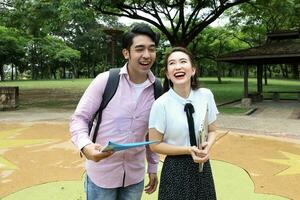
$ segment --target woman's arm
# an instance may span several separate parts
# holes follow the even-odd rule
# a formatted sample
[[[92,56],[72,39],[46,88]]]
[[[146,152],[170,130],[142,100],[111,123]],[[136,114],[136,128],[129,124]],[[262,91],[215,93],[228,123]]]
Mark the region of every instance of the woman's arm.
[[[215,142],[216,138],[216,131],[217,129],[216,122],[214,122],[209,125],[208,126],[208,132],[207,147],[207,153],[208,153]]]
[[[163,134],[153,128],[152,128],[150,129],[149,130],[149,138],[150,140],[159,141],[159,143],[150,144],[150,147],[152,151],[158,153],[166,155],[191,155],[195,163],[201,163],[207,161],[208,157],[204,152],[207,150],[201,150],[197,148],[199,147],[193,146],[181,146],[171,145],[164,142],[163,141]]]
[[[204,143],[204,148],[205,149],[201,150],[194,146],[190,147],[191,146],[181,146],[171,145],[164,142],[163,141],[163,134],[158,131],[154,128],[150,128],[149,131],[149,140],[156,141],[160,141],[157,143],[150,144],[150,149],[154,152],[161,154],[168,155],[192,155],[194,162],[198,163],[207,161],[209,157],[209,152],[215,141],[216,137],[216,132],[217,128],[215,122],[214,122],[208,126],[208,137],[207,142]]]
[[[152,141],[160,141],[157,143],[150,144],[150,147],[152,151],[160,154],[169,155],[181,155],[190,154],[191,148],[193,148],[194,147],[179,146],[171,145],[164,142],[163,141],[163,134],[158,131],[154,128],[150,128],[149,131],[149,140]]]

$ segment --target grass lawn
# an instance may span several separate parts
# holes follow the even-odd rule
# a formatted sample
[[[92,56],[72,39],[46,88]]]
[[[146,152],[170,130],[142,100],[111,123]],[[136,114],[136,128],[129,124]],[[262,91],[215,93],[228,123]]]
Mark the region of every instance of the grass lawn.
[[[93,79],[68,79],[66,80],[49,80],[27,81],[12,81],[0,82],[0,86],[18,86],[20,95],[20,109],[25,109],[34,107],[41,108],[56,109],[74,109],[76,106],[81,96],[86,88]],[[201,78],[200,81],[201,86],[211,89],[214,94],[217,104],[223,103],[240,99],[243,97],[243,78],[222,78],[222,84],[217,83],[217,78]],[[267,86],[263,85],[263,91],[300,91],[300,81],[286,80],[278,80],[270,79]],[[237,113],[237,114],[246,112],[246,110],[239,107],[221,106],[219,111],[226,113]],[[256,79],[249,79],[249,92],[256,92]],[[296,98],[296,94],[293,96],[284,96],[284,98]]]

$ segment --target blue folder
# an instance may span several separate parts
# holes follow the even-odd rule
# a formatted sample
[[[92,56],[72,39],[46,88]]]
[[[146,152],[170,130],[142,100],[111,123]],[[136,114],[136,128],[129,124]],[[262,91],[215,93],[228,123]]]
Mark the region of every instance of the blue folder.
[[[100,150],[101,152],[114,151],[118,151],[125,150],[131,148],[138,147],[151,144],[154,143],[158,142],[156,141],[150,141],[140,142],[130,143],[120,144],[109,141],[107,145],[106,145]]]

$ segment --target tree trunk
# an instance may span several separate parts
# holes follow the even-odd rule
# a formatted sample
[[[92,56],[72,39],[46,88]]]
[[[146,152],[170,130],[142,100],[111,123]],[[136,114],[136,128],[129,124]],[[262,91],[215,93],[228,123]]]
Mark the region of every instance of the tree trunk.
[[[221,76],[222,74],[222,70],[218,62],[217,63],[217,69],[218,83],[221,84],[222,82]]]
[[[267,66],[267,70],[269,71],[269,77],[271,80],[272,76],[272,70],[271,66]]]
[[[3,81],[5,80],[4,70],[3,65],[4,64],[0,64],[0,80]]]
[[[288,72],[288,65],[286,63],[284,66],[285,76],[285,78],[288,78],[289,73]]]
[[[62,78],[65,79],[66,79],[66,67],[64,65],[63,67],[62,70],[63,68],[62,74]]]
[[[233,72],[232,68],[229,68],[228,71],[228,77],[233,77]]]
[[[293,64],[292,67],[292,78],[298,80],[300,79],[299,66],[298,64]]]
[[[31,66],[32,80],[37,80],[37,69],[36,65],[37,61],[36,63],[37,58],[36,49],[36,44],[33,44],[31,52]]]
[[[18,80],[18,66],[15,66],[15,80]]]
[[[57,79],[56,74],[56,70],[51,69],[51,74],[52,74],[54,79],[56,80]]]
[[[14,70],[13,72],[14,68],[14,66],[15,65],[11,64],[11,81],[15,80],[14,79]]]
[[[95,78],[97,74],[96,73],[96,65],[93,61],[92,68],[92,72],[93,76],[92,74],[93,77],[91,78]]]
[[[282,64],[280,64],[280,66],[283,78],[287,78],[287,74],[286,67]]]

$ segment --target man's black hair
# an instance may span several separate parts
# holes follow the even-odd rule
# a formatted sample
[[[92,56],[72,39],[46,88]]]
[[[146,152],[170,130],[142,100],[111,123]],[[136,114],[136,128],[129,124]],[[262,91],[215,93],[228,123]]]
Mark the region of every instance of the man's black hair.
[[[159,41],[160,37],[159,33],[155,33],[151,28],[149,25],[142,23],[135,23],[130,30],[124,33],[122,41],[122,48],[125,49],[129,49],[130,47],[133,43],[133,38],[138,35],[146,35],[148,36],[152,39],[156,46],[158,46]]]

